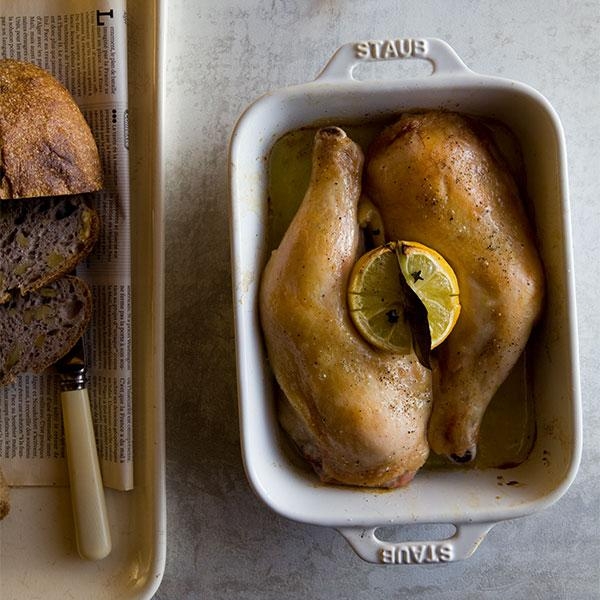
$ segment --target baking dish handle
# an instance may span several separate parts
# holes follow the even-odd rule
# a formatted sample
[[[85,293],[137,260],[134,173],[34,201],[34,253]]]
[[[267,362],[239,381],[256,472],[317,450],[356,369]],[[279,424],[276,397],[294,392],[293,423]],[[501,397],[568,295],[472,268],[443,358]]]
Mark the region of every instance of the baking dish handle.
[[[343,527],[337,529],[342,536],[346,539],[356,553],[364,560],[371,563],[386,564],[440,564],[467,559],[473,554],[495,523],[491,522],[456,524],[456,533],[451,537],[442,541],[392,542],[380,540],[375,534],[377,528]]]
[[[438,38],[404,38],[403,39],[370,41],[364,41],[346,44],[340,47],[317,77],[318,81],[327,81],[354,80],[353,71],[357,65],[363,62],[385,61],[401,59],[421,59],[429,61],[433,67],[433,75],[463,74],[472,72],[464,63],[449,44]]]

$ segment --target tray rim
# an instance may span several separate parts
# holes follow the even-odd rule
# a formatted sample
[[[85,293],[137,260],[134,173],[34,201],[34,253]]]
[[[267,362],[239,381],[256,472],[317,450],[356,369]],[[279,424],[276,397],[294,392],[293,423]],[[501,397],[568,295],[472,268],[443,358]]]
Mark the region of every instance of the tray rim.
[[[154,0],[147,7],[142,0],[126,0],[126,11],[131,12],[133,3],[144,10],[146,44],[150,51],[143,59],[153,73],[149,88],[152,95],[146,106],[155,118],[148,134],[155,143],[149,150],[147,162],[152,171],[148,185],[149,194],[152,200],[151,223],[152,232],[150,264],[153,268],[148,278],[152,286],[151,291],[147,336],[151,341],[150,359],[145,367],[152,376],[151,384],[145,387],[143,407],[141,411],[148,427],[143,440],[144,454],[141,465],[136,463],[135,470],[145,471],[146,480],[137,493],[143,497],[149,512],[138,517],[138,527],[150,527],[151,533],[142,535],[130,524],[124,535],[136,548],[125,556],[127,560],[135,562],[137,572],[123,576],[123,563],[117,570],[109,558],[104,561],[87,562],[69,554],[62,565],[69,570],[60,575],[67,585],[73,586],[71,593],[102,598],[117,592],[121,598],[150,599],[160,587],[166,564],[166,482],[164,380],[164,176],[163,168],[164,138],[164,94],[167,4],[165,0]],[[59,519],[69,526],[68,488],[28,487],[11,489],[16,499],[8,519],[27,515],[27,510],[19,510],[19,497],[32,504],[50,500]],[[2,597],[18,597],[26,588],[31,594],[36,586],[43,587],[44,583],[31,578],[31,568],[27,577],[21,573],[18,582],[7,577],[2,583]],[[132,496],[132,492],[118,492],[107,490],[108,509],[126,506],[130,514],[134,512]],[[14,540],[7,537],[0,523],[0,560],[5,547],[27,554],[27,539]],[[85,575],[87,583],[84,592],[78,579],[78,566]],[[52,591],[44,588],[44,597],[52,598]],[[54,563],[43,565],[49,569],[60,568]],[[89,587],[90,576],[97,586]],[[44,538],[32,541],[44,545]],[[61,594],[66,590],[61,588],[55,592]],[[106,583],[112,579],[113,583],[110,588]],[[116,589],[122,583],[125,588]],[[122,515],[116,515],[117,522]]]

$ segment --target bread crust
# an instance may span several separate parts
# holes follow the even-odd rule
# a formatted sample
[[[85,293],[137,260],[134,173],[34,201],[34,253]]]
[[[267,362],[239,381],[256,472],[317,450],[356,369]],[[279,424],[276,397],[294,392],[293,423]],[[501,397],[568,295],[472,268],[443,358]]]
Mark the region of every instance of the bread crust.
[[[48,72],[30,63],[3,58],[0,62],[0,200],[7,199],[82,193],[96,191],[102,188],[102,174],[99,154],[94,138],[86,121],[70,93]]]

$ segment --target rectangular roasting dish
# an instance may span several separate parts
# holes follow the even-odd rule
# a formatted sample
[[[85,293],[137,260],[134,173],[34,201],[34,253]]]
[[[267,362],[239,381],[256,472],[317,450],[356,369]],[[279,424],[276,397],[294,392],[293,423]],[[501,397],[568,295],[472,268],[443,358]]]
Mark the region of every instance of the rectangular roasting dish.
[[[337,528],[364,560],[381,563],[437,563],[467,558],[473,553],[492,526],[503,520],[524,516],[548,507],[563,495],[575,477],[581,453],[581,420],[575,307],[565,145],[561,124],[553,108],[539,93],[522,83],[473,73],[444,41],[435,39],[403,39],[342,45],[315,81],[271,92],[257,100],[240,116],[230,143],[231,239],[241,438],[247,476],[255,492],[271,509],[288,518],[302,522]],[[528,386],[535,412],[535,433],[527,459],[515,466],[500,468],[470,468],[422,469],[409,487],[383,492],[320,484],[313,472],[292,458],[276,420],[274,396],[276,385],[266,359],[258,316],[258,292],[261,273],[270,252],[267,239],[269,222],[268,159],[274,143],[285,133],[316,124],[334,124],[386,117],[411,109],[447,109],[499,120],[510,128],[521,144],[541,254],[547,274],[547,302],[544,317],[527,351]],[[424,59],[433,65],[432,74],[397,80],[356,80],[352,71],[362,63],[395,59]],[[456,531],[452,538],[423,542],[387,542],[375,536],[378,527],[411,524],[452,524]]]

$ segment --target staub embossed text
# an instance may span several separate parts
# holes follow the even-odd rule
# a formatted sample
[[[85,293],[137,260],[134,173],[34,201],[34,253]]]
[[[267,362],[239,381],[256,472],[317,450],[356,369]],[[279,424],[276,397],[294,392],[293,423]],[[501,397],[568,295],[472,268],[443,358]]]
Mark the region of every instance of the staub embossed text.
[[[427,53],[428,47],[427,40],[423,39],[406,38],[391,40],[367,41],[357,42],[354,46],[355,54],[356,58],[363,59],[390,59],[414,57],[422,57]]]
[[[381,550],[380,559],[382,563],[391,564],[421,564],[447,562],[452,561],[454,557],[453,548],[452,544],[442,544],[428,543],[430,544],[402,545],[397,545],[388,547]]]

